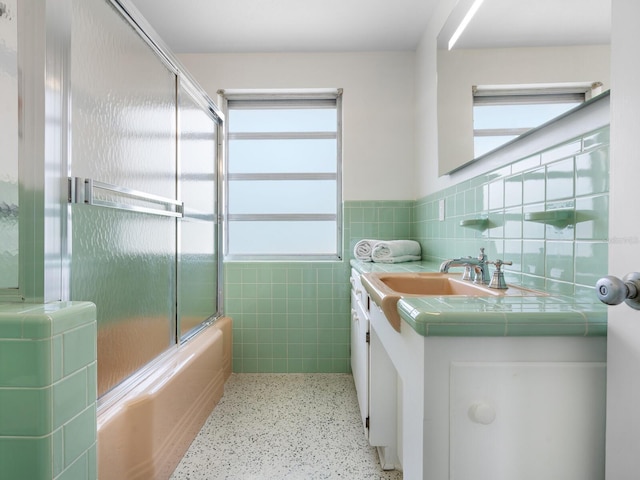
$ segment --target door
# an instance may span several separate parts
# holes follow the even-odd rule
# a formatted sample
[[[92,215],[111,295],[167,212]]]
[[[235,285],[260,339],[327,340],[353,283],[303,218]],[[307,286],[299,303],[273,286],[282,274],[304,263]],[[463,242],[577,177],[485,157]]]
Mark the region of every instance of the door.
[[[612,13],[611,74],[612,84],[610,201],[609,268],[610,274],[620,277],[632,271],[640,271],[640,217],[637,210],[636,192],[640,183],[640,174],[637,141],[640,130],[640,95],[638,91],[638,79],[640,75],[640,64],[637,60],[640,43],[640,31],[637,27],[637,20],[640,16],[640,3],[635,0],[612,0]],[[640,312],[623,305],[608,308],[607,404],[606,475],[607,480],[638,479],[640,469]]]

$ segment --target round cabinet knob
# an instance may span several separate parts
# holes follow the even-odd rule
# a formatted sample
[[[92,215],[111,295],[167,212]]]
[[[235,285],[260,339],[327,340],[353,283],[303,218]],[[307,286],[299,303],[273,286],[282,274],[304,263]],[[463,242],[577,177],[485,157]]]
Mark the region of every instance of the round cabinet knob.
[[[496,417],[496,413],[494,408],[490,405],[484,402],[479,402],[470,406],[468,412],[469,418],[475,423],[486,425],[492,424]]]
[[[640,272],[628,273],[623,279],[611,275],[600,278],[596,284],[596,293],[600,301],[608,305],[618,305],[624,301],[630,307],[640,310],[640,300],[639,295],[640,287]]]

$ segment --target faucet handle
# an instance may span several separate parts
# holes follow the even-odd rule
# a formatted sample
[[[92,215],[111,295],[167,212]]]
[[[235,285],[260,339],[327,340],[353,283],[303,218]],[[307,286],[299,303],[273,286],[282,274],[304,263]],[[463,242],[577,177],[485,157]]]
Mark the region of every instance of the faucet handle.
[[[500,272],[501,270],[501,266],[504,265],[511,265],[514,263],[511,261],[502,261],[501,259],[497,259],[494,261],[487,261],[487,263],[494,264],[496,267],[496,271]]]
[[[465,265],[464,268],[464,272],[461,279],[467,281],[471,281],[472,279],[472,270],[470,265]]]
[[[494,264],[496,268],[492,276],[489,286],[490,288],[503,289],[507,289],[508,287],[504,278],[504,274],[501,269],[502,265],[512,265],[513,261],[503,261],[499,259],[493,261],[489,261],[486,263]]]

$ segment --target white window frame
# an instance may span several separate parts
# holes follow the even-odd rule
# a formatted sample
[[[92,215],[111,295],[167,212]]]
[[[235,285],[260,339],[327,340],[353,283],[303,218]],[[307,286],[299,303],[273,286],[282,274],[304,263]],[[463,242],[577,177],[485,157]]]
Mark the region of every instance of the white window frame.
[[[225,118],[229,119],[229,109],[241,105],[246,108],[259,108],[320,106],[324,103],[336,109],[337,117],[337,130],[335,134],[328,132],[269,132],[229,133],[228,125],[225,121],[223,181],[224,223],[223,247],[225,260],[240,261],[341,261],[343,246],[342,209],[342,89],[318,90],[305,90],[267,90],[219,90]],[[229,174],[229,154],[228,141],[234,139],[263,139],[294,140],[299,138],[336,139],[336,173],[257,173]],[[336,180],[336,214],[229,214],[229,182],[234,180]],[[335,253],[329,254],[229,254],[229,221],[327,221],[335,221],[336,228]]]

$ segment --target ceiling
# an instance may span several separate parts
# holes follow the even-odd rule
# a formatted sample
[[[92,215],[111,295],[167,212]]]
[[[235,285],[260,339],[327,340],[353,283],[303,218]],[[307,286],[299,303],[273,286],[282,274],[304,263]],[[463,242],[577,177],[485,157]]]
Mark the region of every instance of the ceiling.
[[[433,7],[439,0],[179,0],[130,0],[159,34],[172,51],[176,53],[239,52],[317,52],[354,51],[394,51],[415,50],[424,32]]]
[[[424,32],[433,9],[439,0],[180,0],[131,0],[174,53],[300,52],[379,51],[414,51]],[[461,38],[457,47],[543,46],[560,45],[601,44],[609,43],[611,13],[610,0],[486,0]]]
[[[526,47],[536,46],[595,45],[610,43],[611,0],[485,0],[480,7],[473,19],[456,44],[456,48]]]

